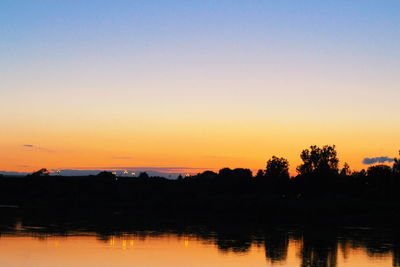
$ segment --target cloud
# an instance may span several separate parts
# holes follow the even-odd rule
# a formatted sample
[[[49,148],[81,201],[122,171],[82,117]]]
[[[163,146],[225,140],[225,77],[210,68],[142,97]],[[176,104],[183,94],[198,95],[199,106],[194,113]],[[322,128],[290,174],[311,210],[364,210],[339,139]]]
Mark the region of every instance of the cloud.
[[[378,163],[393,162],[394,160],[394,158],[390,158],[386,156],[380,156],[382,157],[365,158],[363,159],[362,163],[365,164],[369,165],[372,164]]]
[[[175,179],[179,175],[190,174],[194,174],[202,172],[205,170],[215,170],[211,168],[201,168],[174,166],[167,167],[147,166],[128,166],[124,167],[118,166],[108,166],[106,167],[73,167],[70,169],[61,169],[61,175],[69,176],[86,175],[95,175],[104,170],[109,171],[115,171],[119,174],[127,170],[130,173],[135,172],[137,175],[141,172],[147,172],[151,176],[158,176]]]
[[[112,157],[112,159],[124,160],[131,159],[132,159],[132,157],[120,156],[115,156],[117,157]]]
[[[27,165],[21,164],[22,165],[17,165],[17,167],[23,168],[27,168],[31,166]]]
[[[28,149],[37,150],[46,151],[50,152],[50,150],[46,148],[40,147],[35,145],[29,144],[25,144],[21,146]]]
[[[158,176],[167,178],[172,179],[176,179],[180,174],[184,174],[188,172],[169,172],[170,169],[164,168],[158,169],[154,167],[130,168],[112,167],[106,168],[102,168],[80,169],[63,169],[51,170],[51,175],[55,175],[60,174],[64,176],[79,176],[96,175],[102,171],[106,170],[109,171],[115,171],[118,176],[125,176],[132,177],[132,173],[135,173],[135,176],[138,176],[142,172],[147,172],[151,176]],[[129,172],[126,175],[125,171]],[[167,171],[161,171],[163,170],[169,170]]]
[[[213,170],[213,168],[206,168],[186,167],[179,166],[177,167],[173,166],[167,167],[147,166],[109,166],[105,167],[78,167],[73,169],[88,170],[96,169],[105,170],[148,170],[159,171],[170,172],[179,171],[190,170],[194,171],[201,170],[199,171],[208,170]]]

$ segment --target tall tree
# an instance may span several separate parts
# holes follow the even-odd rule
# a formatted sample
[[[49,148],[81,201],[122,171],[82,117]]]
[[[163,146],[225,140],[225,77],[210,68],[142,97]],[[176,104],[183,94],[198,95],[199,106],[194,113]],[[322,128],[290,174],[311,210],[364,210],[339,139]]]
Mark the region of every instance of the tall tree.
[[[289,179],[289,164],[288,160],[282,157],[280,158],[274,156],[269,160],[267,162],[265,174],[267,178],[288,179]]]
[[[331,146],[326,145],[321,148],[317,146],[313,145],[314,146],[310,146],[310,149],[306,149],[302,151],[300,156],[303,162],[304,163],[296,168],[300,175],[307,175],[316,173],[325,174],[338,174],[338,165],[339,161],[337,157],[337,153],[335,147],[335,145]]]

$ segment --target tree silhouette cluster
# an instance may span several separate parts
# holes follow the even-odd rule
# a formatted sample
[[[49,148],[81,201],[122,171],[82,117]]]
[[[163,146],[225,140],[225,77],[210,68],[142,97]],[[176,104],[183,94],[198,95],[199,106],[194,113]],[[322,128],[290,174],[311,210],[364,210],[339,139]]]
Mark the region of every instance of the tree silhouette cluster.
[[[252,181],[258,184],[270,194],[281,193],[286,196],[301,198],[309,197],[307,198],[326,196],[359,197],[374,199],[400,199],[397,192],[400,188],[400,158],[395,158],[392,167],[387,165],[382,164],[370,166],[367,170],[355,171],[351,171],[350,166],[345,162],[340,170],[336,147],[327,145],[320,147],[313,145],[301,152],[300,157],[303,163],[296,167],[298,175],[290,178],[289,171],[289,163],[287,159],[275,156],[268,160],[266,165],[266,169],[258,171],[254,177],[252,175],[249,169],[236,169],[232,170],[228,168],[221,169],[218,173],[207,171],[188,178],[190,179],[208,181],[224,181],[228,184],[237,181]]]
[[[312,146],[300,152],[302,163],[297,168],[298,174],[291,178],[289,174],[289,163],[287,159],[275,156],[268,160],[264,170],[259,170],[253,177],[252,170],[244,168],[223,168],[217,172],[205,171],[196,175],[180,177],[175,181],[160,177],[151,177],[146,173],[142,173],[137,177],[119,177],[109,172],[103,172],[96,176],[71,177],[59,176],[51,176],[45,168],[24,178],[1,177],[0,182],[0,203],[16,205],[23,207],[42,207],[65,208],[76,210],[89,208],[100,212],[108,209],[120,212],[167,213],[174,216],[183,213],[187,216],[207,217],[234,215],[237,219],[248,218],[263,221],[300,218],[308,220],[323,216],[330,216],[332,222],[339,220],[360,220],[368,216],[371,220],[382,221],[385,215],[390,216],[391,221],[400,220],[400,195],[400,159],[395,159],[393,166],[375,165],[360,171],[352,171],[346,162],[340,170],[335,146]]]
[[[310,149],[306,149],[302,151],[300,156],[303,162],[304,163],[297,167],[297,171],[302,175],[327,175],[334,174],[338,172],[338,165],[339,161],[337,157],[337,153],[334,146],[325,146],[321,148],[315,146],[311,146]]]

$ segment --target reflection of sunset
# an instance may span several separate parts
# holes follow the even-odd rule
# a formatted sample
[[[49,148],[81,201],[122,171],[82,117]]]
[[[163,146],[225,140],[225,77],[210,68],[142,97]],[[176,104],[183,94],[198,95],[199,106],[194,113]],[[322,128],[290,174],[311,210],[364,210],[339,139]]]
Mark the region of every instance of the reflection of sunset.
[[[287,252],[284,259],[277,261],[265,260],[265,249],[259,245],[253,244],[247,252],[237,254],[233,252],[220,253],[215,246],[196,238],[187,237],[179,238],[172,235],[167,235],[159,237],[152,237],[140,238],[133,236],[128,235],[119,237],[112,236],[106,243],[98,240],[93,236],[73,236],[65,238],[55,237],[50,237],[40,240],[29,237],[0,237],[0,261],[3,266],[97,266],[108,266],[113,265],[126,266],[170,266],[272,266],[276,263],[280,266],[300,266],[302,246],[301,242],[290,239],[288,245]],[[387,255],[383,257],[370,258],[363,249],[346,247],[346,251],[340,248],[337,253],[337,267],[352,266],[391,266],[391,256]]]

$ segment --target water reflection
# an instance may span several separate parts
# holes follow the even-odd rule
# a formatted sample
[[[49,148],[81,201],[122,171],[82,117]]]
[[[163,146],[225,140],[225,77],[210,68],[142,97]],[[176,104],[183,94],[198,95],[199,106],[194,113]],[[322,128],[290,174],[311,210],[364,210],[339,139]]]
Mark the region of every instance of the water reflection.
[[[264,239],[265,255],[268,260],[269,258],[272,263],[281,262],[285,260],[287,256],[288,251],[289,237],[288,233],[283,231],[275,231],[265,236]]]
[[[375,266],[400,266],[400,251],[399,232],[395,230],[390,230],[367,228],[349,228],[343,227],[329,228],[285,227],[277,227],[273,226],[260,228],[198,226],[160,227],[148,227],[132,225],[131,229],[116,230],[92,224],[92,228],[69,224],[58,225],[54,224],[49,225],[32,223],[16,220],[2,225],[0,233],[0,244],[10,238],[29,238],[33,240],[49,241],[54,248],[59,248],[64,241],[78,237],[94,240],[103,247],[128,251],[132,251],[143,246],[147,240],[160,240],[167,243],[173,241],[173,245],[178,244],[179,249],[198,249],[202,246],[207,248],[211,248],[223,255],[238,256],[254,255],[259,252],[264,258],[264,262],[252,263],[261,266],[272,266],[276,265],[291,266],[320,266],[325,267],[344,266],[357,260],[357,264],[378,264]]]
[[[317,230],[313,231],[308,230],[303,233],[303,239],[301,251],[302,262],[301,266],[311,266],[332,267],[337,265],[337,248],[338,244],[336,235],[330,231],[324,231],[322,232]]]

